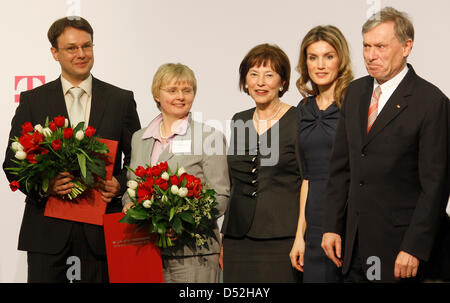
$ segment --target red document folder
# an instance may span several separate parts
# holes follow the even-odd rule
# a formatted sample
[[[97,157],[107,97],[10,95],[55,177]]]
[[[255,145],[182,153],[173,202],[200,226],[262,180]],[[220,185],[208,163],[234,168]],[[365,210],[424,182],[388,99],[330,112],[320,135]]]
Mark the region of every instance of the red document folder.
[[[104,229],[106,246],[109,280],[110,283],[160,283],[164,282],[161,256],[160,250],[154,243],[156,237],[150,234],[147,228],[143,228],[135,233],[136,225],[124,223],[118,223],[124,215],[123,213],[104,214]]]
[[[88,223],[96,225],[103,225],[103,215],[105,214],[106,204],[102,198],[101,193],[97,190],[88,188],[80,197],[75,199],[75,201],[60,199],[53,196],[49,197],[46,206],[44,214],[45,216],[74,221]],[[106,174],[106,180],[110,180],[112,178],[114,166],[114,162],[117,150],[118,142],[116,141],[105,139],[99,139],[99,141],[107,145],[109,150],[108,157],[109,161],[105,164]]]

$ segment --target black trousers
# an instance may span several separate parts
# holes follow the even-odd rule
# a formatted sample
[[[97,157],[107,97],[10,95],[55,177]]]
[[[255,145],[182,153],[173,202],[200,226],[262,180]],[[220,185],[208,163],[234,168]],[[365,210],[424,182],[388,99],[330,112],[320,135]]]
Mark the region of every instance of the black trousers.
[[[28,283],[55,283],[78,282],[87,282],[108,283],[108,277],[106,256],[99,256],[94,254],[88,243],[84,233],[83,223],[74,222],[68,242],[65,248],[57,254],[49,254],[34,252],[27,252],[28,268]]]
[[[373,282],[368,280],[365,267],[362,262],[362,258],[359,250],[358,231],[355,238],[355,239],[351,261],[349,270],[344,277],[344,283],[366,283]],[[399,279],[396,283],[418,283],[423,281],[423,272],[422,267],[419,263],[419,268],[416,277],[411,278]],[[394,268],[391,269],[394,270]]]
[[[362,259],[359,251],[358,234],[358,232],[355,237],[354,245],[352,255],[349,271],[347,273],[343,278],[345,283],[368,283],[369,281],[366,276],[366,273],[364,268],[363,267]]]

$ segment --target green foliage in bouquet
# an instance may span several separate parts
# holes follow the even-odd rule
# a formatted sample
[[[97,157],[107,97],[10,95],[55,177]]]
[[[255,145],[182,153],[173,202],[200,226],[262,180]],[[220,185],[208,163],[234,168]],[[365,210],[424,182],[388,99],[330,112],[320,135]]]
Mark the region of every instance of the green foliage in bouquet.
[[[199,247],[205,245],[207,236],[211,235],[211,224],[217,215],[215,192],[213,189],[204,188],[200,179],[186,173],[183,168],[177,169],[177,173],[173,174],[168,167],[168,163],[164,162],[157,165],[144,167],[140,166],[135,170],[129,169],[138,177],[128,182],[127,192],[133,204],[127,211],[121,222],[138,225],[137,229],[149,225],[149,232],[159,234],[159,239],[157,245],[164,248],[176,245],[166,233],[172,229],[180,238],[177,242],[195,243]]]
[[[75,186],[65,198],[74,199],[88,187],[93,188],[95,175],[104,179],[106,174],[105,163],[109,151],[107,146],[99,141],[94,135],[96,131],[92,126],[84,130],[84,122],[80,122],[74,129],[68,127],[68,120],[62,116],[58,116],[52,121],[47,117],[43,128],[40,124],[33,126],[29,121],[22,125],[22,136],[12,138],[11,148],[15,154],[15,159],[10,160],[17,166],[5,169],[20,177],[9,185],[14,190],[23,184],[27,192],[34,191],[46,193],[51,179],[55,178],[59,173],[67,171],[75,177],[73,182]]]

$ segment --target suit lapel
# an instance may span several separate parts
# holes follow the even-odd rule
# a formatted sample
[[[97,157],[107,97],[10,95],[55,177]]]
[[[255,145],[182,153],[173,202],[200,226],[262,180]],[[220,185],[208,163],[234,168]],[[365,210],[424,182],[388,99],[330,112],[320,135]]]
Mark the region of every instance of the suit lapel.
[[[369,107],[373,90],[373,78],[369,77],[367,77],[367,81],[364,83],[364,87],[362,88],[360,97],[359,108],[360,128],[362,141],[360,142],[364,142],[367,136],[367,131],[368,111]]]
[[[138,150],[142,151],[141,152],[140,156],[141,160],[141,163],[138,165],[142,165],[151,164],[151,151],[153,150],[154,142],[155,144],[155,139],[153,138],[150,138],[142,140],[142,145]]]
[[[61,80],[60,78],[59,78],[50,83],[49,98],[45,101],[49,102],[49,106],[46,107],[50,109],[49,116],[50,120],[57,116],[63,115],[64,117],[68,118],[68,113],[63,92]]]
[[[170,150],[171,145],[169,144],[164,150],[161,154],[158,159],[158,162],[165,162],[171,159],[174,155]]]
[[[91,108],[90,112],[89,125],[97,129],[99,128],[106,106],[107,100],[106,90],[103,87],[103,83],[97,79],[93,77],[92,80],[92,89]]]
[[[414,85],[415,79],[417,77],[412,67],[413,66],[408,65],[409,71],[391,96],[377,117],[371,129],[367,135],[365,140],[363,141],[365,146],[367,144],[375,137],[394,119],[408,106],[407,99],[408,96],[411,95]],[[367,116],[366,121],[367,123]]]

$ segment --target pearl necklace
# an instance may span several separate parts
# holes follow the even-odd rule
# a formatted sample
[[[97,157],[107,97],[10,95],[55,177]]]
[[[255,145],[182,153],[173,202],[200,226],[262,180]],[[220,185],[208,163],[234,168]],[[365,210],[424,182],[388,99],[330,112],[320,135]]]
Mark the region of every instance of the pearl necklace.
[[[162,131],[162,127],[163,123],[161,120],[160,127],[160,135],[163,140],[167,140],[171,135],[167,136],[168,137],[163,136]]]
[[[257,112],[257,109],[255,109],[255,114],[256,120],[261,121],[268,121],[272,120],[278,115],[280,111],[282,106],[281,101],[280,102],[278,108],[274,115],[272,115],[269,119],[265,119],[263,120],[259,119],[259,116]]]

